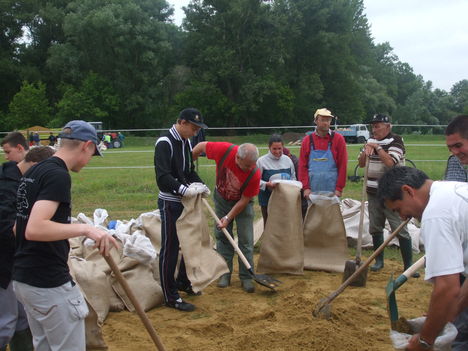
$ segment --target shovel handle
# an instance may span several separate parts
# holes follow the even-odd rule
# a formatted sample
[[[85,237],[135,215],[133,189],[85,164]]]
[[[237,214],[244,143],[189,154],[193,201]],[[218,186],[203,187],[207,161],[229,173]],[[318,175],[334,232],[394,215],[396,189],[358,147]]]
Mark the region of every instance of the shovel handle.
[[[226,228],[221,228],[221,229],[225,236],[229,241],[244,264],[247,270],[252,274],[253,274],[250,263],[248,261],[240,249],[235,241],[229,233]],[[202,201],[209,211],[212,216],[215,220],[217,224],[221,224],[221,222],[212,208],[206,199],[202,198]]]
[[[410,217],[400,224],[392,234],[388,236],[381,246],[375,250],[373,254],[342,284],[339,288],[332,293],[324,300],[320,303],[323,305],[327,304],[334,300],[337,296],[343,292],[348,285],[350,285],[359,274],[367,268],[376,256],[380,254],[394,237],[401,231],[404,226],[408,224]]]
[[[150,321],[131,289],[114,260],[111,256],[106,256],[102,255],[108,264],[115,275],[116,279],[122,287],[132,303],[137,313],[148,332],[151,338],[159,351],[165,351],[164,345],[162,343]]]
[[[404,276],[408,279],[409,278],[418,270],[424,266],[425,262],[425,256],[422,256],[422,257],[415,262],[415,263],[402,273],[402,276]]]
[[[361,202],[360,211],[360,215],[358,231],[358,235],[356,251],[356,260],[359,264],[361,260],[362,246],[362,239],[364,219],[365,209],[366,189],[367,185],[368,173],[369,162],[369,158],[367,155],[366,158],[364,173],[364,178],[362,190]]]

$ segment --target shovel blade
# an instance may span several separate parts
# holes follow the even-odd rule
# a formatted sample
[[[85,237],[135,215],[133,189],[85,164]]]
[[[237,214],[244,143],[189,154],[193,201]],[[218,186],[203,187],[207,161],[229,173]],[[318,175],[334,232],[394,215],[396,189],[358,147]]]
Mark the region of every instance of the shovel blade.
[[[259,284],[268,288],[274,291],[277,291],[275,290],[282,282],[267,275],[261,274],[252,274],[252,278]]]
[[[393,275],[392,275],[386,287],[387,306],[387,310],[389,317],[392,329],[396,329],[396,324],[398,320],[399,316],[398,315],[398,309],[396,299],[395,290],[396,292],[395,282],[393,279]]]
[[[349,260],[345,262],[345,265],[342,283],[343,282],[344,282],[356,272],[363,264],[363,262],[358,262],[355,260]],[[357,275],[349,285],[359,287],[366,287],[368,269],[365,269]]]

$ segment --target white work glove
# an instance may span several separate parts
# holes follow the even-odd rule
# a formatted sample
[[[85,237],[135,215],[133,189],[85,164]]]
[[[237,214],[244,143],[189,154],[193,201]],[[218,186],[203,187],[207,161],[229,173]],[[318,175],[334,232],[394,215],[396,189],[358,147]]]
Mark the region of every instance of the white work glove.
[[[195,197],[199,194],[203,193],[202,192],[199,188],[192,187],[188,187],[183,196],[188,198]]]
[[[202,195],[204,198],[208,198],[210,196],[211,192],[209,188],[204,184],[203,183],[203,188],[202,186],[203,190]]]

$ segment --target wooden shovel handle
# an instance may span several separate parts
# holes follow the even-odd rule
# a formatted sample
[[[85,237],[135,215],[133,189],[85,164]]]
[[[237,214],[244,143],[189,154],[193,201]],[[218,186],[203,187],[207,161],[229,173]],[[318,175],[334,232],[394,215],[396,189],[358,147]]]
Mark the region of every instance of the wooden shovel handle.
[[[227,228],[221,228],[221,229],[226,237],[229,241],[244,264],[247,270],[251,270],[251,266],[250,264],[240,249],[235,241],[230,234],[226,229]],[[212,208],[206,199],[202,198],[202,201],[207,208],[214,219],[215,219],[216,223],[220,224],[221,222]]]
[[[365,209],[366,191],[368,175],[369,159],[369,158],[366,154],[366,159],[364,171],[364,178],[362,190],[361,202],[360,211],[360,215],[358,231],[358,236],[356,250],[356,260],[359,264],[361,260],[362,246],[362,242],[363,228]]]
[[[122,287],[132,303],[138,315],[153,341],[159,351],[165,351],[164,347],[149,319],[136,298],[126,280],[120,271],[120,270],[111,256],[106,256],[102,255],[108,264],[115,275],[117,280]]]
[[[388,236],[381,246],[375,250],[373,254],[342,284],[338,289],[329,295],[329,297],[322,301],[322,305],[327,304],[334,300],[337,296],[343,292],[348,285],[369,266],[376,256],[380,254],[394,237],[401,231],[404,226],[408,224],[410,217],[400,224],[392,234]]]

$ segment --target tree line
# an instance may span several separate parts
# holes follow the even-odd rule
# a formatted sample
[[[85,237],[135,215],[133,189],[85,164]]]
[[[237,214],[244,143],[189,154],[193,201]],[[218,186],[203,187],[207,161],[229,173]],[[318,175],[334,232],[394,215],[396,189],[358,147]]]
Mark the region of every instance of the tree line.
[[[165,0],[2,0],[0,4],[1,15],[0,52],[0,125],[4,131],[39,125],[58,128],[73,119],[103,122],[106,129],[166,127],[175,120],[178,111],[191,105],[201,110],[210,126],[255,126],[310,125],[314,109],[326,106],[337,115],[339,124],[362,123],[375,113],[388,113],[399,124],[446,124],[455,114],[468,113],[468,80],[461,80],[448,91],[434,89],[431,82],[414,73],[410,65],[401,61],[388,43],[374,43],[362,0],[192,0],[185,9],[186,16],[180,27],[170,20],[174,10]]]

